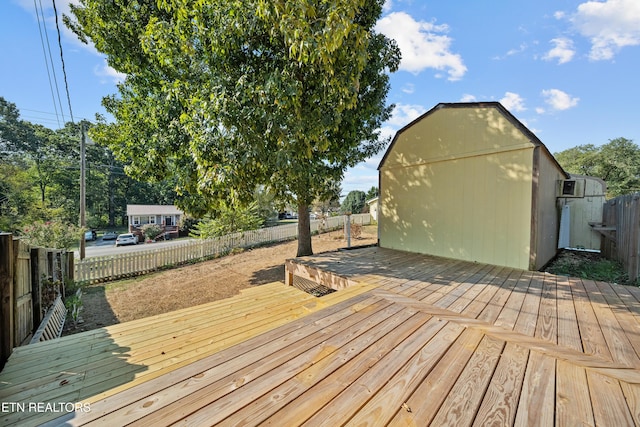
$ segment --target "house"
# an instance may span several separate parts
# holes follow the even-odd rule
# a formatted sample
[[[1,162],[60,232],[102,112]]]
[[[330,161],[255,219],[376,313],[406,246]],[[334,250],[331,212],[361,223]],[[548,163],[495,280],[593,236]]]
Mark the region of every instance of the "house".
[[[556,193],[558,183],[570,178],[540,140],[497,101],[477,103],[441,103],[398,131],[379,165],[380,196],[379,227],[380,247],[537,271],[556,255],[558,246],[559,211]]]
[[[178,237],[178,230],[180,222],[185,213],[173,205],[127,205],[127,214],[129,226],[129,231],[138,235],[142,235],[142,227],[146,224],[157,224],[163,228],[165,238],[173,238]]]
[[[371,199],[366,201],[366,203],[369,207],[369,212],[371,216],[374,221],[377,221],[378,217],[378,203],[379,197],[375,197]]]

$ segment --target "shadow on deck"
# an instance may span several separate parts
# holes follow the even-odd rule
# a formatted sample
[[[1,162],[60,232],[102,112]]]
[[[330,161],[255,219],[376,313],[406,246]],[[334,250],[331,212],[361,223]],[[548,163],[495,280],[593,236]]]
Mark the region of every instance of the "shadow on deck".
[[[97,421],[110,425],[203,425],[462,425],[640,425],[640,290],[616,285],[375,248],[327,253],[287,262],[286,281],[309,280],[340,290],[319,299],[282,284],[259,286],[243,293],[244,303],[228,299],[224,310],[204,306],[143,320],[131,331],[124,323],[108,329],[110,339],[122,348],[129,348],[126,363],[147,367],[134,380],[90,396],[91,411],[65,414],[51,420],[51,425],[81,425]],[[164,357],[151,364],[137,352]],[[3,400],[12,402],[12,396],[4,394]]]

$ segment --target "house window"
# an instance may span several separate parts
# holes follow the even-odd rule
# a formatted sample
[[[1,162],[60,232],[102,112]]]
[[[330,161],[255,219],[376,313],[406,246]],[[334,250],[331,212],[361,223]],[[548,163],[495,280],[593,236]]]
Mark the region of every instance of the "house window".
[[[152,224],[156,224],[156,217],[154,216],[150,216],[149,218],[149,222],[147,223]]]
[[[133,225],[137,226],[140,225],[140,217],[138,216],[134,216],[133,219]]]

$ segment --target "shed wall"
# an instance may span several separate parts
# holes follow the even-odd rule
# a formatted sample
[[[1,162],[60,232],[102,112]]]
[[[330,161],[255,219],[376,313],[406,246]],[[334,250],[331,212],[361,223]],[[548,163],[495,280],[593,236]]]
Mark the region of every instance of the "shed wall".
[[[557,198],[556,190],[558,181],[564,179],[565,175],[558,167],[546,150],[540,148],[536,148],[539,152],[536,156],[538,163],[539,172],[538,177],[538,189],[535,204],[535,217],[532,226],[533,239],[535,240],[532,262],[529,269],[538,270],[547,264],[557,253],[560,213]]]
[[[399,134],[380,169],[380,198],[379,227],[380,243],[382,247],[526,269],[530,266],[532,181],[534,145],[495,109],[466,108],[435,111],[425,119],[416,123]]]
[[[585,184],[585,188],[584,197],[578,198],[559,198],[560,205],[570,205],[570,218],[569,247],[583,249],[600,250],[602,237],[598,232],[593,230],[589,223],[601,223],[603,220],[603,212],[606,194],[606,184],[601,179],[593,177],[572,175],[572,179],[584,180]]]

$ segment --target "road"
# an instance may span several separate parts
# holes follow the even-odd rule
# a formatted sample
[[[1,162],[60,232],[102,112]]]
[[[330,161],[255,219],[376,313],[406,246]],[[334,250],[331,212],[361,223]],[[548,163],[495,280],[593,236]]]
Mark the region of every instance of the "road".
[[[104,241],[100,238],[94,242],[87,242],[85,253],[86,258],[93,257],[115,255],[129,252],[144,251],[169,247],[185,243],[191,239],[184,239],[164,241],[160,241],[160,242],[134,245],[115,247],[115,240]],[[79,257],[78,251],[75,251],[75,258]]]

